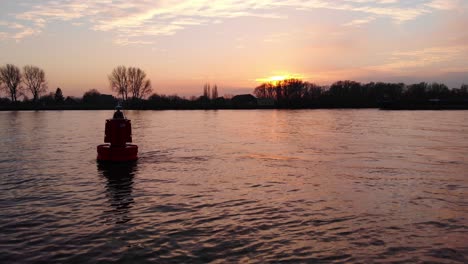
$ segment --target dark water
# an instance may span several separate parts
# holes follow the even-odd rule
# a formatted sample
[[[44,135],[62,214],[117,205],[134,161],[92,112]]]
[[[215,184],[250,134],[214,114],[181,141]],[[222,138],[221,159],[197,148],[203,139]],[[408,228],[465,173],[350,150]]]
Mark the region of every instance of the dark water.
[[[440,111],[389,112],[373,110],[269,111],[128,111],[134,127],[134,140],[140,147],[140,159],[135,165],[101,166],[95,162],[96,146],[103,141],[104,120],[113,113],[106,111],[0,112],[0,263],[58,262],[67,263],[80,262],[176,263],[289,262],[416,262],[467,263],[468,257],[468,111]]]

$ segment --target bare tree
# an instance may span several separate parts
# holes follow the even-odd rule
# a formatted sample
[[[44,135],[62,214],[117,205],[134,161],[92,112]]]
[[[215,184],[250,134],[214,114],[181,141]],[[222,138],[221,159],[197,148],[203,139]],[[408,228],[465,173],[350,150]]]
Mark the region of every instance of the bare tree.
[[[17,66],[10,64],[5,65],[7,66],[1,67],[0,68],[0,78],[1,82],[5,83],[7,90],[6,88],[7,93],[9,93],[12,102],[16,102],[17,98],[21,91],[22,87],[20,86],[22,77],[21,74],[20,70]]]
[[[267,95],[267,83],[264,83],[254,89],[254,95],[258,98],[268,98]]]
[[[218,92],[217,85],[215,84],[213,89],[212,92],[212,99],[214,99],[218,98]]]
[[[111,74],[108,76],[110,84],[111,89],[116,92],[120,95],[122,96],[122,100],[126,101],[128,97],[129,84],[128,80],[127,69],[125,66],[119,66],[115,68],[114,68]]]
[[[210,84],[206,83],[203,88],[203,96],[207,98],[208,99],[210,99],[211,94],[210,91]]]
[[[150,94],[152,92],[151,83],[149,79],[146,79],[146,73],[142,70],[139,68],[133,67],[129,67],[127,71],[127,77],[129,90],[132,94],[132,98],[137,99],[142,99],[146,96]]]
[[[31,93],[33,97],[33,101],[36,102],[39,98],[39,96],[47,91],[47,85],[44,71],[38,67],[28,65],[23,68],[23,82],[26,86],[26,87]]]

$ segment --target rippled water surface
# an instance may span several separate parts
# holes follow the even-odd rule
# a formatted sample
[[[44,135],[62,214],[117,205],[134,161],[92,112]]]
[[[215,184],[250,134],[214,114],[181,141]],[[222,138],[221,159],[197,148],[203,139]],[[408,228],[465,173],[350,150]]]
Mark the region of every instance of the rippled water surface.
[[[96,164],[96,145],[103,142],[104,120],[112,115],[111,111],[0,112],[0,263],[56,262],[70,263],[77,262],[182,263],[279,262],[423,262],[468,263],[468,111],[399,111],[357,110],[253,111],[128,111],[126,116],[132,120],[134,142],[140,146],[140,158],[136,164],[111,166]]]

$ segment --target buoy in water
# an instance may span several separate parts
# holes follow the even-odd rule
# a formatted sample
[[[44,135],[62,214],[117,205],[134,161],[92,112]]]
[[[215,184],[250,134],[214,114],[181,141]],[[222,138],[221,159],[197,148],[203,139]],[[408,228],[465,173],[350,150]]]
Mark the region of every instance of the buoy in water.
[[[102,144],[97,146],[97,160],[100,161],[122,162],[129,161],[134,161],[138,159],[138,146],[133,144],[126,144],[132,142],[131,127],[131,121],[125,118],[121,111],[119,105],[112,119],[107,119],[105,125],[105,135],[104,142],[110,144]]]

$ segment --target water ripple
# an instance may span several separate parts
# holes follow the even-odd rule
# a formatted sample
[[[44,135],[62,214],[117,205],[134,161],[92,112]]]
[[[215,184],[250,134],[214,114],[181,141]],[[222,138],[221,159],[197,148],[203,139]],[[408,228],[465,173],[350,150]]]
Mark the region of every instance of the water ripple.
[[[108,115],[107,111],[31,112],[0,112],[0,209],[0,263],[81,263],[86,262],[151,263],[355,263],[395,262],[410,263],[466,263],[468,254],[467,152],[468,140],[466,129],[459,124],[466,122],[466,112],[382,112],[370,110],[316,111],[188,111],[131,112],[127,114],[135,125],[134,140],[140,147],[139,162],[117,165],[95,163],[95,147],[102,139],[103,121]]]

